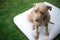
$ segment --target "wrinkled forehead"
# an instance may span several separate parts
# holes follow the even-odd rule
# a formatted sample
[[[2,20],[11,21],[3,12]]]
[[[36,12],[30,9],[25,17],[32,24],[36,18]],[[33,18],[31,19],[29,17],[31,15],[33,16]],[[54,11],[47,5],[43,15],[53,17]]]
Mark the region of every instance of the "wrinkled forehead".
[[[34,8],[35,8],[35,10],[39,9],[39,10],[43,11],[47,10],[47,8],[46,4],[41,3],[37,3]]]

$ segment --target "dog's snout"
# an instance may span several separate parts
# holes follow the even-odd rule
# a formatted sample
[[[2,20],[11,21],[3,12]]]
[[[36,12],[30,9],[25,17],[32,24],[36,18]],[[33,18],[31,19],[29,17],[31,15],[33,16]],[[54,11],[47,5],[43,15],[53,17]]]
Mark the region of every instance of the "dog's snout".
[[[37,17],[35,21],[38,21],[39,19]]]

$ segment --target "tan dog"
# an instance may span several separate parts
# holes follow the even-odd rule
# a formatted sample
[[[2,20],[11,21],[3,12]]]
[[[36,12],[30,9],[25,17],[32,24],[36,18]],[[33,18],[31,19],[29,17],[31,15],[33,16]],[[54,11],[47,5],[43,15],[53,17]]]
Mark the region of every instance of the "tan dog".
[[[36,39],[37,40],[38,40],[39,36],[38,29],[38,27],[42,25],[45,26],[46,30],[45,28],[46,32],[45,34],[48,36],[49,35],[48,28],[48,24],[50,21],[50,15],[48,11],[48,9],[51,10],[52,9],[51,6],[45,5],[47,4],[39,3],[35,3],[34,6],[34,8],[30,14],[28,14],[28,20],[34,24],[33,27],[34,30],[35,28],[36,32],[36,37],[35,35]],[[52,24],[53,24],[53,23],[52,22]]]

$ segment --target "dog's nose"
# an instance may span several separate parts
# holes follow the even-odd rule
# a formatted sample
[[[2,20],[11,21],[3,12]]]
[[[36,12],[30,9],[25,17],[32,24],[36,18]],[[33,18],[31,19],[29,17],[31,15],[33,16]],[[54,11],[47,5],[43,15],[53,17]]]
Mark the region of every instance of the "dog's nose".
[[[38,21],[39,19],[38,18],[34,21]]]

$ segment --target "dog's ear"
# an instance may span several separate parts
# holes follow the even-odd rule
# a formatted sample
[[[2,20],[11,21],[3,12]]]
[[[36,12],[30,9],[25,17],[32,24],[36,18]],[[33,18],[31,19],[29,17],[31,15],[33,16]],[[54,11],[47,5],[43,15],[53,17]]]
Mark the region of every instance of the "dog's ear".
[[[51,6],[47,6],[47,7],[51,12],[52,8]]]
[[[32,5],[35,6],[37,4],[35,3]]]

